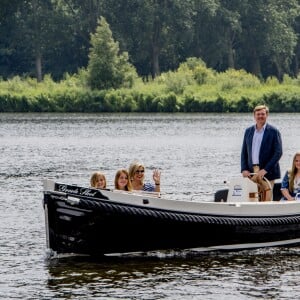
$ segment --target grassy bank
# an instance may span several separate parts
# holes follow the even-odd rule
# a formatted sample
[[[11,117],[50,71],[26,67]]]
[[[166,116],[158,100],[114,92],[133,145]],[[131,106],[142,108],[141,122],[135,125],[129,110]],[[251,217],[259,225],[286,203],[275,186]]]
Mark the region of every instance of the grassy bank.
[[[273,112],[300,112],[300,79],[286,76],[280,84],[276,78],[268,78],[265,82],[242,70],[229,70],[225,72],[218,73],[208,68],[200,61],[191,60],[181,65],[178,70],[162,74],[154,80],[143,81],[139,78],[131,89],[106,90],[92,90],[87,87],[83,74],[77,74],[73,76],[68,76],[60,82],[54,82],[50,76],[46,76],[43,82],[39,83],[34,79],[16,77],[6,81],[0,81],[0,112],[247,112],[252,110],[255,105],[263,103],[268,105]]]

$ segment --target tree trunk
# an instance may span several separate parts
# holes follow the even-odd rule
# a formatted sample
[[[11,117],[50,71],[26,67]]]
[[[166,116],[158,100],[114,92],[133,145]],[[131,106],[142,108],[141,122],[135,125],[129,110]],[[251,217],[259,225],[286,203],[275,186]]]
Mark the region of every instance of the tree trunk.
[[[36,71],[37,81],[40,82],[43,80],[42,71],[42,61],[41,54],[38,52],[36,55],[35,65],[36,67]]]
[[[152,69],[152,77],[154,78],[159,75],[160,75],[159,57],[159,47],[155,45],[153,45],[152,54],[152,60],[153,64]]]
[[[278,77],[279,81],[282,81],[283,77],[283,70],[280,63],[276,60],[278,59],[276,59],[275,58],[274,63],[276,69],[277,75],[277,79]]]
[[[259,77],[261,77],[261,67],[259,57],[258,57],[256,49],[254,49],[251,51],[250,64],[250,72],[255,75]]]
[[[234,69],[235,67],[235,54],[234,45],[235,37],[235,33],[233,30],[229,29],[224,33],[226,34],[227,46],[227,60],[228,68]]]
[[[153,28],[152,45],[152,77],[154,78],[160,74],[159,55],[160,50],[159,43],[160,37],[160,33],[161,27],[160,22],[157,18],[154,22]]]
[[[234,59],[234,51],[231,46],[230,48],[229,46],[228,50],[227,61],[228,59],[227,64],[228,62],[228,68],[232,68],[233,69],[235,68]]]
[[[299,72],[299,58],[298,60],[299,55],[298,51],[300,50],[296,51],[295,55],[294,55],[291,68],[292,70],[293,76],[297,77]]]

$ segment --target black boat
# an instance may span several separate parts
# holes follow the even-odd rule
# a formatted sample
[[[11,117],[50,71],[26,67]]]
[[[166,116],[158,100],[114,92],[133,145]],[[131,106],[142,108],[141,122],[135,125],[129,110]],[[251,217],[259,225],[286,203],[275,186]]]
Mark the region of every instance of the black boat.
[[[45,213],[46,225],[47,246],[55,255],[66,254],[81,254],[97,256],[164,250],[183,250],[200,251],[242,249],[278,246],[295,246],[300,245],[300,201],[280,201],[280,185],[276,182],[274,190],[273,201],[263,202],[258,201],[256,190],[250,190],[248,183],[236,181],[230,186],[216,192],[211,202],[182,201],[166,199],[156,194],[148,193],[122,192],[111,190],[102,190],[66,184],[45,180],[43,205]]]

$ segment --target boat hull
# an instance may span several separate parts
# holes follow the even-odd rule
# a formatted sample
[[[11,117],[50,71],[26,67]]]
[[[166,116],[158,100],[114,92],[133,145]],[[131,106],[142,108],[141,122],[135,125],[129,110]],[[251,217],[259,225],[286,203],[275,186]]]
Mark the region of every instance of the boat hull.
[[[214,249],[232,249],[237,248],[242,249],[274,245],[300,245],[300,214],[268,216],[250,216],[231,214],[211,214],[197,212],[169,210],[155,207],[124,203],[112,199],[99,192],[97,197],[79,195],[75,196],[70,194],[47,190],[44,194],[44,204],[46,215],[46,220],[48,247],[57,253],[72,253],[94,255],[98,256],[106,254],[150,251],[157,250],[177,250],[207,248]],[[143,197],[144,205],[149,200]]]

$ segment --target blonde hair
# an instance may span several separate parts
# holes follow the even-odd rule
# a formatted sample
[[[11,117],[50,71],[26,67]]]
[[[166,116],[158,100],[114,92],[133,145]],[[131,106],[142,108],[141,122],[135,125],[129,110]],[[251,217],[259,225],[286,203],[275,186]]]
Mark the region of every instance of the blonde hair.
[[[265,109],[267,114],[269,113],[269,109],[268,106],[264,105],[259,105],[255,106],[255,107],[253,111],[254,115],[256,111],[259,111]]]
[[[296,152],[293,158],[293,161],[291,170],[288,171],[289,179],[289,191],[292,192],[294,191],[294,182],[295,176],[297,172],[297,169],[295,165],[295,161],[297,156],[300,156],[300,151],[299,151],[297,152]]]
[[[145,168],[143,164],[144,163],[142,163],[138,161],[135,161],[131,163],[129,167],[129,177],[130,181],[132,181],[137,170],[141,167],[145,170]],[[143,180],[142,183],[143,185]]]
[[[120,189],[118,182],[119,178],[120,178],[121,174],[125,174],[127,176],[128,182],[126,186],[125,185],[125,190],[128,191],[132,191],[132,187],[131,182],[130,180],[128,171],[125,169],[121,169],[119,170],[118,170],[115,176],[115,182],[114,180],[115,187],[116,189]]]
[[[106,188],[106,178],[104,174],[100,172],[95,172],[91,175],[90,182],[91,187],[96,187],[96,184],[97,180],[99,177],[103,179],[104,181],[104,187],[102,188]]]

